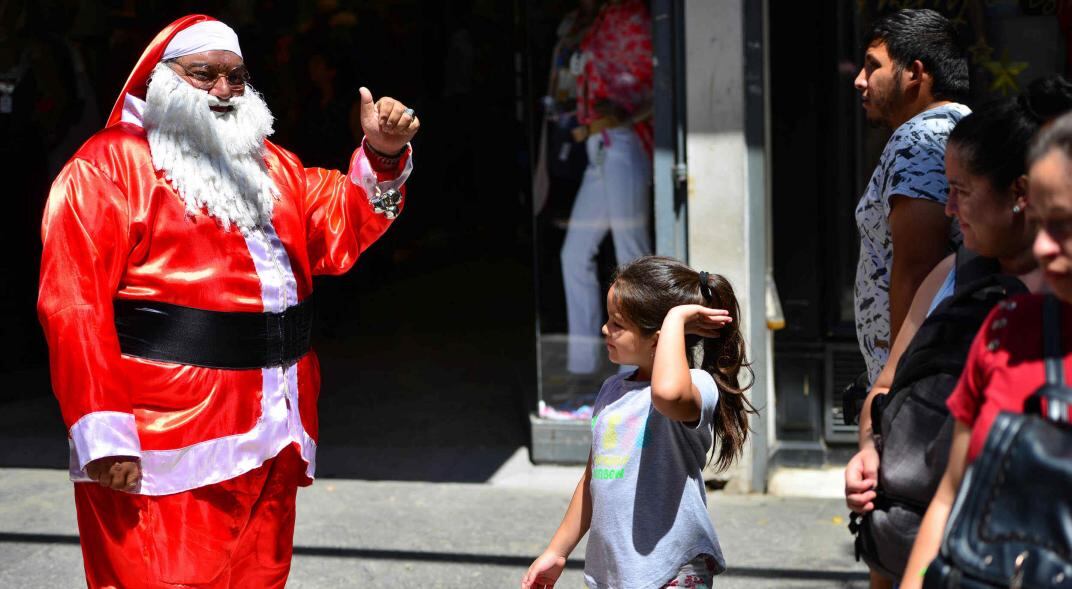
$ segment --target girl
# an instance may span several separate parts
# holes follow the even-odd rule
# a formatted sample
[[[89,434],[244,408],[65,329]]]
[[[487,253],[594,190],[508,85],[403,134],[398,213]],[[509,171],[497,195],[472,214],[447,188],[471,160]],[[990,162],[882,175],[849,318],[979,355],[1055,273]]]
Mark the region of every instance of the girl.
[[[945,474],[921,524],[901,585],[905,589],[921,587],[923,573],[938,551],[953,503],[968,467],[981,451],[992,423],[1000,411],[1021,411],[1025,400],[1045,382],[1041,329],[1041,295],[1024,295],[995,308],[977,335],[962,376],[947,403],[956,423]],[[1063,115],[1035,141],[1028,158],[1029,214],[1039,225],[1033,248],[1048,287],[1061,302],[1063,363],[1066,375],[1072,368],[1072,212],[1072,115]],[[1056,518],[1057,504],[1043,502],[1039,508],[1052,507]]]
[[[639,367],[633,373],[610,377],[596,398],[591,456],[564,518],[544,553],[534,561],[521,582],[522,589],[544,589],[554,586],[576,544],[591,529],[586,551],[585,580],[590,589],[608,588],[709,587],[713,577],[726,566],[707,510],[702,472],[715,439],[719,441],[716,465],[725,470],[740,454],[748,432],[748,413],[754,412],[737,377],[741,369],[750,370],[738,324],[739,308],[730,284],[723,277],[694,270],[670,257],[642,257],[620,269],[607,295],[608,319],[602,330],[611,362]],[[699,369],[691,368],[700,356]]]

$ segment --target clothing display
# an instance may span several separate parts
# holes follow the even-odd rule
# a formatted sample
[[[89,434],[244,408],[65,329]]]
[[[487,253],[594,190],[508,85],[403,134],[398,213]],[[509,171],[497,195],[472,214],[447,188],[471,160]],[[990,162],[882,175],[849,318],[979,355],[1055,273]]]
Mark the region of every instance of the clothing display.
[[[652,164],[633,129],[618,127],[587,138],[586,143],[589,163],[571,212],[569,225],[561,253],[561,260],[567,307],[569,334],[567,369],[572,373],[585,374],[595,372],[601,355],[605,354],[600,331],[604,315],[601,289],[598,282],[596,258],[600,244],[610,231],[612,237],[617,264],[624,264],[651,252],[651,239],[649,235],[650,203],[649,191],[652,175]]]
[[[610,231],[613,240],[616,262],[620,266],[652,251],[649,233],[651,203],[650,199],[652,138],[650,117],[644,114],[651,106],[653,83],[651,25],[647,5],[639,0],[627,0],[604,5],[581,43],[581,64],[573,69],[578,72],[577,119],[585,128],[588,163],[570,215],[568,230],[561,251],[562,272],[567,306],[567,319],[570,336],[567,369],[574,374],[594,373],[603,350],[599,331],[603,315],[601,290],[598,283],[596,257],[600,244]],[[623,124],[626,118],[633,118],[634,124]]]
[[[618,3],[604,5],[581,44],[581,65],[574,68],[578,73],[577,109],[579,123],[588,125],[603,117],[612,116],[622,119],[635,116],[651,107],[654,74],[651,20],[646,3],[641,0],[624,0]],[[634,123],[633,128],[649,156],[652,151],[653,135],[650,117]]]

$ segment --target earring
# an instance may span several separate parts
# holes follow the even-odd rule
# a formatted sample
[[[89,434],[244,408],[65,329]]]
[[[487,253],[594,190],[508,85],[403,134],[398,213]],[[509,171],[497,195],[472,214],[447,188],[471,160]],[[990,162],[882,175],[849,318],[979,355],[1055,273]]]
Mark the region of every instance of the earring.
[[[1018,204],[1013,207],[1012,211],[1014,214],[1018,214],[1022,212],[1023,208]]]

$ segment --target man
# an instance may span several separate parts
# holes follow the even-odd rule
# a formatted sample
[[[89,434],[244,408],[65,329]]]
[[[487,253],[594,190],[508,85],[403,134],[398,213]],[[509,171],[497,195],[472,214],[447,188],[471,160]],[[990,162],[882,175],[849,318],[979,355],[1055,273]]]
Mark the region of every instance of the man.
[[[236,34],[224,24],[203,15],[191,15],[169,24],[149,45],[121,93],[106,127],[82,146],[54,181],[43,223],[43,253],[38,310],[50,348],[53,387],[69,430],[72,477],[87,579],[89,587],[283,587],[290,568],[296,487],[310,484],[314,474],[317,431],[318,364],[309,347],[311,277],[348,271],[359,255],[385,231],[401,205],[401,187],[411,169],[409,143],[420,125],[412,111],[389,97],[374,103],[368,90],[361,88],[361,122],[366,138],[353,155],[349,173],[303,167],[297,157],[265,139],[272,131],[272,114],[251,86]]]
[[[862,241],[855,285],[855,311],[858,340],[867,365],[869,385],[873,383],[887,361],[889,351],[919,285],[959,238],[959,232],[944,214],[948,188],[943,164],[947,137],[958,121],[971,110],[955,101],[968,95],[968,66],[952,23],[933,10],[900,10],[878,21],[868,35],[863,67],[854,82],[870,124],[894,129],[855,212]],[[876,465],[852,461],[846,471],[846,494],[864,492],[877,478]],[[860,435],[861,444],[872,444],[870,428],[866,426],[869,407],[865,402]],[[887,587],[889,582],[872,573],[872,587]]]
[[[855,285],[855,308],[858,339],[867,364],[870,383],[879,374],[918,285],[934,266],[951,251],[951,238],[959,239],[959,232],[952,229],[943,209],[948,189],[944,173],[944,149],[949,132],[970,109],[956,102],[968,93],[968,71],[966,59],[957,41],[952,23],[933,10],[901,10],[880,20],[871,31],[862,69],[854,81],[869,123],[894,129],[855,212],[862,241]]]

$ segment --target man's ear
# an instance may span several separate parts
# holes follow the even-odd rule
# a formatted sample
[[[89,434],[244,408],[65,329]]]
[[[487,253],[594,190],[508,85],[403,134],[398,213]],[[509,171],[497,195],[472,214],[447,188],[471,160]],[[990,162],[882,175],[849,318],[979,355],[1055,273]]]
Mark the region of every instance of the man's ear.
[[[928,75],[924,66],[921,61],[916,59],[904,70],[907,75],[904,81],[906,86],[906,87],[917,84],[922,84],[925,76]]]

